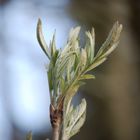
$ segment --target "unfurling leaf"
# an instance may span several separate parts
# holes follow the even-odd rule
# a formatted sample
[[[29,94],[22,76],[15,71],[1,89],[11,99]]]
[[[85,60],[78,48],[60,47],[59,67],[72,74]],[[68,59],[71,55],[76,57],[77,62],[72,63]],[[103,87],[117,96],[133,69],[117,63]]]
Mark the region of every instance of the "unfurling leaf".
[[[108,36],[106,40],[101,47],[98,52],[96,56],[97,57],[106,57],[117,47],[119,40],[120,34],[122,29],[122,25],[121,25],[117,22],[116,22],[113,27]]]
[[[80,60],[82,67],[85,67],[86,66],[87,58],[87,54],[85,49],[82,49],[81,52],[81,59]]]
[[[119,39],[122,28],[122,24],[121,26],[118,22],[116,22],[113,27],[108,36],[106,40],[101,47],[97,53],[97,54],[94,58],[92,64],[90,64],[86,70],[86,72],[87,72],[95,68],[101,64],[106,60],[108,56],[117,46],[119,42]]]
[[[102,58],[98,60],[97,59],[94,63],[93,61],[93,64],[90,65],[85,72],[86,72],[90,71],[103,63],[107,58]]]
[[[85,121],[86,117],[86,113],[85,111],[79,120],[75,125],[71,132],[70,131],[70,136],[68,137],[71,137],[78,133],[80,130],[80,129],[83,125]]]
[[[73,108],[72,104],[69,109],[68,114],[64,117],[66,117],[66,121],[64,125],[65,128],[63,134],[62,140],[67,140],[69,139],[74,135],[80,131],[80,129],[83,125],[85,121],[86,115],[86,100],[84,99],[82,99],[81,103],[75,108]]]
[[[89,63],[91,63],[94,57],[95,47],[95,35],[94,28],[92,28],[91,32],[87,31],[86,33],[87,37],[86,45],[85,48],[87,52],[88,58]]]
[[[83,75],[78,79],[81,80],[94,79],[95,79],[95,76],[91,74],[84,74],[86,75]]]
[[[42,24],[40,19],[38,19],[37,28],[37,38],[39,43],[41,47],[44,52],[48,57],[50,60],[50,52],[48,47],[45,41],[42,31]]]
[[[80,27],[79,26],[75,28],[73,28],[71,29],[69,35],[68,41],[75,42],[77,39],[80,31]]]
[[[56,51],[55,36],[55,33],[54,33],[52,41],[50,43],[51,56],[54,56]]]

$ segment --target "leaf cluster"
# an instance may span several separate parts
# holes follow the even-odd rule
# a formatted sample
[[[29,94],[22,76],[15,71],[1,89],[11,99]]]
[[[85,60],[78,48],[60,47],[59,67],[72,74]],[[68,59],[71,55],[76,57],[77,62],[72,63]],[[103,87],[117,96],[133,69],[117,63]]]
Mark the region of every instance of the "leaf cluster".
[[[56,48],[55,39],[55,35],[54,33],[53,38],[50,43],[49,48],[45,41],[42,32],[42,26],[40,18],[38,21],[37,30],[37,35],[38,41],[42,49],[47,56],[50,61],[49,66],[47,71],[48,73],[49,88],[50,90],[51,101],[55,102],[59,101],[59,97],[65,96],[68,94],[72,94],[77,91],[78,88],[82,85],[83,85],[83,80],[88,79],[94,79],[95,77],[94,75],[88,74],[86,73],[88,72],[101,64],[106,60],[108,55],[117,47],[119,40],[120,33],[122,29],[122,25],[120,25],[117,21],[114,25],[106,40],[101,47],[97,53],[96,55],[95,52],[95,33],[93,28],[90,33],[88,30],[86,33],[86,37],[87,37],[85,46],[82,49],[79,45],[79,38],[78,36],[80,31],[80,27],[72,28],[69,34],[68,40],[67,43],[63,49],[58,49]]]
[[[89,79],[94,79],[95,77],[94,75],[90,74],[87,73],[92,70],[104,62],[107,58],[110,53],[117,47],[119,40],[120,34],[122,29],[122,25],[121,25],[117,22],[115,23],[106,40],[102,45],[96,54],[95,53],[95,33],[93,27],[91,31],[86,31],[86,43],[84,47],[80,47],[79,42],[80,41],[79,37],[80,27],[72,28],[70,31],[68,39],[66,44],[64,48],[62,49],[57,49],[55,42],[55,32],[49,46],[46,43],[42,33],[42,26],[40,18],[38,21],[37,28],[37,38],[40,45],[42,49],[48,58],[50,62],[47,70],[49,86],[50,93],[51,103],[56,109],[62,101],[64,98],[64,105],[63,130],[63,134],[62,139],[68,140],[66,139],[68,139],[72,136],[77,133],[83,124],[85,119],[86,105],[86,101],[83,99],[80,105],[75,108],[71,105],[71,101],[73,97],[77,91],[80,86],[84,84],[84,80]]]

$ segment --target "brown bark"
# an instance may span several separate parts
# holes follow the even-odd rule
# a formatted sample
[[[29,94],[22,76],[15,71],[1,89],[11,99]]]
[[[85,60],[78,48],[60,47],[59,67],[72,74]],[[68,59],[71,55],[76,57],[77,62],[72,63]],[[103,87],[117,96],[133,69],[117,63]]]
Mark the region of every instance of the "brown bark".
[[[53,105],[51,103],[50,108],[50,118],[53,131],[52,136],[52,140],[59,140],[60,131],[61,123],[62,125],[63,111],[62,106],[60,107],[59,105],[59,107],[55,109]]]
[[[53,129],[52,140],[59,140],[60,130],[60,126],[55,127]]]

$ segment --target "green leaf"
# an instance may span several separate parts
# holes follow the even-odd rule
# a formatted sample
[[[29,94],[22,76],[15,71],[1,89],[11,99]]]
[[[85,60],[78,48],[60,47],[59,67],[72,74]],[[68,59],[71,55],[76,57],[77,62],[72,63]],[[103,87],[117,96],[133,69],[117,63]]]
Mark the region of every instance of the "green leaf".
[[[69,139],[74,135],[80,131],[80,129],[83,125],[85,121],[86,115],[86,100],[84,99],[82,99],[81,103],[75,108],[74,109],[72,104],[70,107],[68,113],[65,117],[66,119],[64,126],[65,128],[64,130],[62,139],[66,139],[65,140]]]
[[[63,77],[62,77],[60,81],[61,92],[62,91],[63,92],[65,88],[65,81]]]
[[[85,49],[82,49],[81,51],[80,64],[82,69],[86,66],[87,60],[87,54]]]
[[[53,89],[53,85],[52,81],[53,83],[52,78],[52,71],[48,71],[47,73],[48,75],[48,79],[49,87],[50,95]]]
[[[84,73],[88,72],[89,71],[90,71],[103,63],[107,58],[101,58],[101,59],[94,61],[93,64],[92,64],[86,69]]]
[[[67,67],[70,57],[71,57],[75,54],[72,52],[70,53],[66,56],[64,58],[60,58],[60,59],[56,65],[56,70],[57,68],[56,72],[58,73],[55,73],[59,76],[58,77],[63,74],[64,71]]]
[[[98,52],[96,56],[97,57],[105,57],[106,55],[106,57],[115,49],[118,44],[120,35],[122,29],[122,25],[117,22],[116,22],[113,27],[108,36],[106,40],[101,47]]]
[[[38,19],[37,28],[37,38],[39,43],[41,47],[44,52],[48,57],[50,60],[50,52],[48,47],[43,36],[42,29],[42,24],[40,19]]]
[[[51,59],[52,64],[53,62],[53,68],[55,65],[59,55],[59,51],[57,50],[55,50],[55,52]]]
[[[54,56],[56,51],[56,47],[55,38],[56,30],[53,36],[53,38],[50,44],[51,50],[51,56]]]
[[[64,94],[66,94],[66,98],[68,98],[68,100],[72,98],[75,94],[79,88],[81,84],[82,85],[84,82],[79,83],[81,82],[76,83],[78,84],[73,85],[68,89],[70,90],[66,90],[68,91]]]
[[[83,114],[85,113],[86,109],[86,100],[84,99],[82,99],[81,103],[73,110],[70,120],[69,124],[70,126],[69,127],[70,131],[75,127],[75,123],[76,125],[77,123]],[[80,129],[79,127],[78,129]]]
[[[114,44],[112,44],[112,46],[103,54],[102,54],[101,58],[106,57],[113,52],[118,45],[119,41],[118,42],[114,42]]]
[[[80,130],[80,129],[83,125],[85,121],[86,117],[86,112],[84,112],[82,116],[81,116],[79,120],[75,125],[74,127],[70,133],[69,138],[77,134]]]
[[[86,75],[82,75],[79,79],[80,80],[93,79],[95,79],[95,76],[90,74],[84,74]]]
[[[70,41],[75,42],[77,39],[80,31],[80,27],[79,26],[75,28],[73,28],[71,29],[69,34],[69,38],[68,41]]]
[[[89,63],[91,63],[94,57],[95,45],[95,35],[94,28],[92,28],[91,32],[87,31],[86,34],[87,38],[86,45],[85,47],[87,52],[88,58]]]

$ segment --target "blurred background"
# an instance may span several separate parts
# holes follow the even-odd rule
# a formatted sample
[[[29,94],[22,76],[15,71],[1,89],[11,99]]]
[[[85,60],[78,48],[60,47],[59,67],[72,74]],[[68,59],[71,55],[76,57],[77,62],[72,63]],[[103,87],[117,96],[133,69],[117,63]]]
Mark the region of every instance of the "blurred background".
[[[53,33],[56,28],[56,42],[58,48],[63,47],[65,45],[70,28],[79,25],[82,27],[81,36],[82,44],[84,41],[84,30],[90,30],[92,26],[95,28],[96,36],[96,49],[98,49],[105,40],[115,21],[118,21],[123,24],[123,31],[120,43],[117,49],[112,53],[107,61],[93,72],[96,76],[96,80],[87,81],[87,84],[81,88],[77,96],[76,100],[85,97],[88,103],[87,118],[86,122],[79,134],[73,137],[72,140],[84,140],[88,139],[93,140],[140,140],[140,75],[139,71],[140,57],[140,0],[58,0],[0,0],[0,140],[24,140],[27,132],[32,130],[33,134],[33,140],[44,140],[48,137],[51,138],[51,128],[49,118],[49,103],[50,105],[47,77],[45,66],[48,62],[47,58],[39,47],[36,37],[36,26],[38,17],[42,18],[44,35],[48,45]]]

